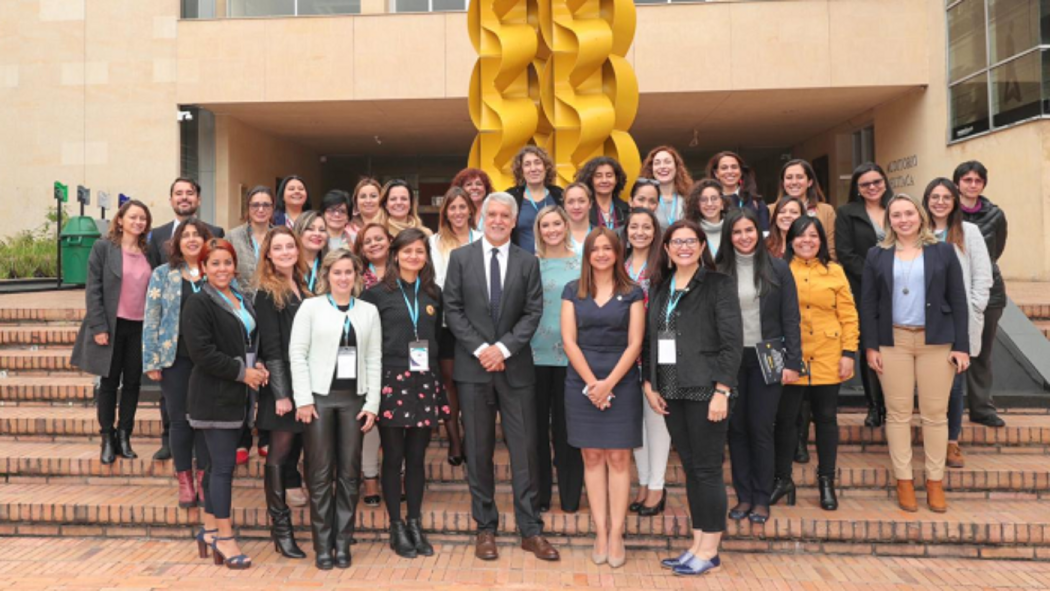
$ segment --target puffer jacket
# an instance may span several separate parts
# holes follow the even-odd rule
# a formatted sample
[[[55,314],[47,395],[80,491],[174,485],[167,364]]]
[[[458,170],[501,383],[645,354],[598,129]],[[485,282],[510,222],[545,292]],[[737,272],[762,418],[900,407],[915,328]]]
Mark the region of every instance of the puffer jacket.
[[[987,308],[992,309],[1003,308],[1006,304],[1006,298],[1005,285],[998,266],[998,261],[1005,249],[1008,231],[1007,220],[1004,211],[985,197],[981,196],[978,201],[980,208],[977,212],[971,213],[963,210],[963,220],[975,224],[979,228],[984,239],[992,262],[993,283],[990,293]]]

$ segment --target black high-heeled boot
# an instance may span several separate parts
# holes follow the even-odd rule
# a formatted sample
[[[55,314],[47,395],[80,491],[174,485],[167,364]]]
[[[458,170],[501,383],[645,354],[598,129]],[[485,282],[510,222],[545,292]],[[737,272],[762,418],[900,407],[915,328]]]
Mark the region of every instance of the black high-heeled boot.
[[[100,460],[102,464],[107,465],[114,463],[116,458],[116,447],[114,439],[115,434],[112,432],[102,433],[101,442]]]
[[[774,482],[774,488],[771,494],[770,501],[770,505],[774,505],[782,498],[787,496],[787,506],[794,506],[796,503],[796,486],[792,479],[788,478],[786,479],[776,478]]]
[[[417,555],[417,551],[412,541],[409,537],[405,523],[402,521],[392,521],[390,527],[390,547],[400,556],[408,558],[415,558]]]
[[[425,536],[422,529],[421,524],[419,519],[408,519],[406,523],[406,529],[409,537],[416,551],[417,555],[424,556],[432,556],[434,553],[434,549]]]
[[[822,509],[830,511],[838,510],[838,503],[833,478],[826,476],[818,476],[818,484],[820,499],[820,505]]]
[[[126,459],[137,459],[137,455],[132,448],[130,441],[131,430],[118,429],[117,434],[118,449],[120,456]]]
[[[275,551],[288,558],[299,559],[306,558],[306,553],[296,544],[291,518],[291,512],[286,502],[282,466],[264,465],[264,487],[268,513],[272,522],[271,531],[271,537],[274,543]]]

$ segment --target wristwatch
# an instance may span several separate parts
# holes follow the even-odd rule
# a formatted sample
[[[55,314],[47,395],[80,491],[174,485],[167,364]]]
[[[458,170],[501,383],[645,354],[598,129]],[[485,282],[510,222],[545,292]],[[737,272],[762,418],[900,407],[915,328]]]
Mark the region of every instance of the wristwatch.
[[[727,397],[727,398],[730,397],[731,391],[725,389],[715,388],[715,392],[723,395]]]

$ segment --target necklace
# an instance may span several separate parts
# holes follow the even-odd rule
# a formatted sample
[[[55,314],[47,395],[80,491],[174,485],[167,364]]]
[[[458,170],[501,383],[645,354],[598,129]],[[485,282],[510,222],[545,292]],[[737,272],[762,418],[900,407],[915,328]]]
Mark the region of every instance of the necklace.
[[[910,263],[906,268],[904,272],[904,286],[902,289],[902,295],[909,295],[911,290],[907,287],[910,281],[910,276],[916,260],[921,256],[921,252],[914,257],[910,262]],[[904,262],[902,259],[902,265]]]

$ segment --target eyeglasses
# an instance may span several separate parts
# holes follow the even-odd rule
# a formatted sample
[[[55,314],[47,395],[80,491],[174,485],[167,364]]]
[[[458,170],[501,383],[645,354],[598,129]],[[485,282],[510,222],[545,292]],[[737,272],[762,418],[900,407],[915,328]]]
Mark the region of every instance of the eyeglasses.
[[[867,182],[857,184],[859,188],[863,190],[866,190],[870,188],[874,188],[881,187],[884,183],[884,179],[878,179],[878,180]]]
[[[670,245],[676,248],[686,247],[684,246],[692,247],[696,246],[699,242],[699,238],[677,238],[669,241]]]
[[[980,184],[984,184],[984,180],[980,178],[975,178],[969,177],[967,178],[961,178],[958,184],[976,185]]]
[[[724,198],[718,197],[702,197],[698,199],[700,204],[717,204],[722,202]]]
[[[249,205],[249,209],[256,210],[268,210],[273,208],[273,204],[266,202],[258,202],[256,203],[252,203]]]
[[[647,185],[659,187],[660,185],[659,181],[654,179],[639,177],[636,181],[637,184]]]
[[[952,203],[954,198],[950,195],[938,195],[934,194],[929,197],[928,202],[941,202]]]
[[[325,214],[335,217],[343,217],[348,215],[347,209],[342,208],[329,208],[331,209],[325,210]]]

